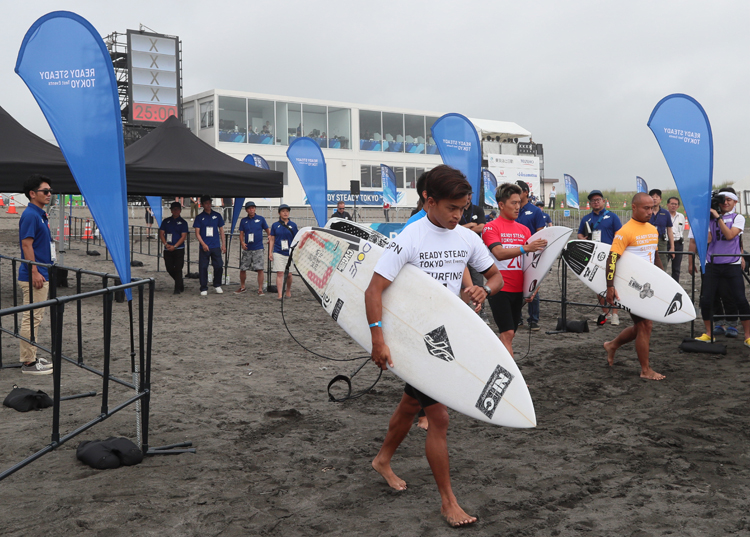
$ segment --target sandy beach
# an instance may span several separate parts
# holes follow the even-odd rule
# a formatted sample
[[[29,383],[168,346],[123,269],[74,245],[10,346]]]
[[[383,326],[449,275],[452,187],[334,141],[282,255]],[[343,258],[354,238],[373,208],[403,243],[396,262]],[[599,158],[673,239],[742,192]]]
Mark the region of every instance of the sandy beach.
[[[253,535],[434,536],[455,534],[441,518],[439,496],[424,454],[425,432],[414,427],[393,460],[394,471],[410,485],[406,492],[393,492],[371,466],[404,383],[388,372],[369,395],[343,403],[329,403],[325,387],[336,374],[350,374],[361,362],[331,362],[314,356],[297,346],[284,329],[279,303],[273,295],[235,294],[236,270],[224,294],[200,297],[197,280],[186,279],[186,293],[175,297],[171,278],[151,258],[139,257],[145,267],[133,268],[133,276],[156,278],[150,445],[155,446],[190,440],[198,453],[146,458],[140,465],[101,472],[85,466],[74,458],[78,442],[117,436],[135,439],[135,413],[129,409],[93,428],[0,483],[3,536],[81,535],[228,536]],[[621,349],[612,368],[601,345],[631,323],[623,313],[621,326],[594,327],[598,309],[570,308],[569,319],[589,319],[590,333],[549,335],[561,310],[558,304],[541,303],[541,333],[520,329],[513,347],[534,401],[539,426],[529,431],[494,427],[452,412],[449,440],[453,489],[462,506],[480,520],[462,534],[514,536],[689,536],[750,535],[748,456],[750,360],[741,340],[726,340],[728,355],[681,354],[677,345],[690,334],[690,325],[653,325],[651,367],[668,377],[662,382],[642,381],[632,343]],[[325,313],[296,276],[291,298],[283,303],[286,321],[293,333],[315,352],[337,358],[364,356],[364,352]],[[0,469],[12,466],[50,441],[51,409],[23,414],[0,406]],[[84,304],[86,363],[100,365],[102,343],[101,300]],[[126,304],[115,304],[114,373],[129,379],[129,339]],[[100,413],[101,397],[63,402],[61,428],[66,433]],[[102,389],[100,378],[66,363],[61,371],[64,395]],[[51,391],[53,377],[24,377],[17,368],[0,370],[0,395],[4,398],[14,385]],[[17,217],[0,214],[0,253],[18,256]],[[112,262],[85,255],[85,248],[75,242],[65,264],[114,273]],[[543,285],[542,298],[560,298],[557,265]],[[370,385],[378,371],[370,362],[353,381],[355,391]],[[568,298],[593,303],[595,298],[570,276]],[[18,360],[18,340],[2,336],[3,363]],[[2,305],[11,301],[10,266],[2,263]],[[110,396],[113,404],[133,393],[115,385]],[[72,329],[62,342],[66,352],[74,352],[77,342]],[[49,341],[49,317],[42,323],[41,341]],[[688,287],[687,260],[683,261],[683,285]],[[87,290],[101,284],[91,278]]]

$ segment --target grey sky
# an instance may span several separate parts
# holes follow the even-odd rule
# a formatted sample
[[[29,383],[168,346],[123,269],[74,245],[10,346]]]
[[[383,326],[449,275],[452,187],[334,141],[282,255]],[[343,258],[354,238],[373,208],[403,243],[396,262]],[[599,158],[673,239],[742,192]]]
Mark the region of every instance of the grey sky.
[[[595,188],[635,190],[635,175],[642,175],[651,187],[674,188],[672,178],[646,121],[658,100],[671,93],[686,93],[697,99],[707,111],[714,132],[714,182],[733,181],[750,177],[745,155],[748,138],[745,132],[750,115],[747,93],[750,82],[748,63],[750,8],[748,1],[540,1],[534,2],[421,0],[405,2],[315,1],[199,1],[164,2],[132,0],[121,3],[87,1],[18,3],[4,14],[4,30],[0,37],[0,104],[23,125],[46,139],[52,138],[43,116],[21,79],[12,71],[25,30],[41,15],[57,9],[72,10],[89,20],[102,35],[144,24],[158,32],[179,35],[183,42],[184,95],[217,88],[459,113],[472,117],[513,121],[532,132],[534,140],[545,145],[546,176],[561,178],[563,173],[574,175],[583,191]]]

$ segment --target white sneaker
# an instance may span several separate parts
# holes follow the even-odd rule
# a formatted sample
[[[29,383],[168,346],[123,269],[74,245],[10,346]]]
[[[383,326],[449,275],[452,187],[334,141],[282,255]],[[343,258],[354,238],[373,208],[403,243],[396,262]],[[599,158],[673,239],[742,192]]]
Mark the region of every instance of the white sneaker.
[[[207,296],[208,292],[206,291],[201,291],[200,294],[202,296]]]
[[[612,326],[618,326],[620,323],[619,317],[617,313],[612,313],[611,315],[611,319],[610,321]]]
[[[217,294],[223,294],[223,291],[221,287],[216,287],[215,290]]]

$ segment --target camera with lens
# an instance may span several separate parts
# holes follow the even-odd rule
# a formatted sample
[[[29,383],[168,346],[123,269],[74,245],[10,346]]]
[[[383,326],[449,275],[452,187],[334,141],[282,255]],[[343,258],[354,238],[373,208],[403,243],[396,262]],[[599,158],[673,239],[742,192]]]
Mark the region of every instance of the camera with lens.
[[[721,205],[725,202],[725,197],[722,192],[712,192],[711,203],[711,209],[715,210],[717,213],[721,214],[722,212]]]

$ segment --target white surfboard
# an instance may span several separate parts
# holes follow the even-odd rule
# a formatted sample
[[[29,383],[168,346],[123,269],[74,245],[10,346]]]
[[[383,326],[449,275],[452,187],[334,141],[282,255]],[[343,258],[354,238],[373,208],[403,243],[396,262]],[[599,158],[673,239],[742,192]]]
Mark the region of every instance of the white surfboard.
[[[537,252],[532,252],[525,254],[523,262],[524,282],[524,287],[523,296],[528,297],[532,295],[541,284],[544,278],[567,243],[569,237],[573,230],[569,228],[561,226],[547,227],[537,232],[530,237],[527,242],[532,242],[539,239],[543,239],[547,241],[547,245],[544,250]]]
[[[406,265],[383,295],[383,332],[394,362],[393,372],[417,389],[453,409],[474,418],[498,425],[523,428],[534,427],[536,423],[534,408],[527,386],[516,364],[496,335],[467,305],[438,282],[414,266]],[[384,250],[378,245],[342,232],[310,227],[301,229],[295,238],[292,258],[298,271],[309,288],[327,312],[349,335],[367,351],[371,352],[371,337],[365,312],[364,293],[372,277],[375,264]]]
[[[624,252],[617,261],[614,286],[620,298],[618,305],[637,316],[657,322],[676,324],[688,322],[695,319],[696,313],[689,294],[663,270],[630,252]],[[585,240],[575,240],[568,243],[563,253],[563,258],[571,269],[585,285],[601,296],[606,296],[606,263],[610,248],[610,244]]]

